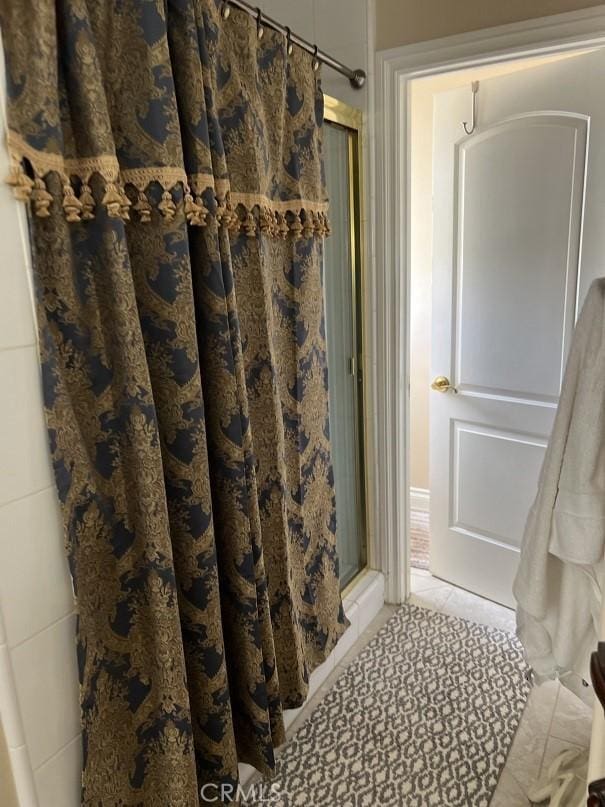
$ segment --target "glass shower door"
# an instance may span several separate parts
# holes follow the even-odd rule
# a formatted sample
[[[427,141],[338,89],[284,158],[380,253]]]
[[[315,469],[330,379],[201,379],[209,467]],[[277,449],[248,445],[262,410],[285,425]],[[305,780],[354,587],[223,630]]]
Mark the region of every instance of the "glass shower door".
[[[364,493],[361,346],[360,252],[359,245],[360,222],[359,175],[359,131],[329,119],[331,109],[327,104],[324,128],[324,157],[327,187],[330,200],[330,220],[332,233],[324,244],[324,267],[326,310],[326,329],[329,369],[330,427],[335,483],[337,518],[337,543],[340,561],[341,584],[343,588],[365,567],[366,560]]]

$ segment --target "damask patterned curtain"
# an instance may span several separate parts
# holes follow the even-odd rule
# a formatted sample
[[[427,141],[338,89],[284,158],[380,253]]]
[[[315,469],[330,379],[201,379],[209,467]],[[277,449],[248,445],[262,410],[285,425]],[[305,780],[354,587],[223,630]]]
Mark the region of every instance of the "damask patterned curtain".
[[[310,56],[297,48],[289,56],[283,36],[268,30],[259,42],[255,21],[239,11],[224,21],[214,0],[0,0],[2,33],[6,53],[12,183],[19,198],[29,201],[44,393],[49,438],[79,614],[77,638],[84,742],[83,805],[91,806],[193,807],[218,795],[204,787],[236,784],[238,760],[271,774],[275,747],[284,740],[283,710],[303,704],[311,670],[325,659],[346,627],[338,585],[323,316],[321,250],[327,224],[321,162],[322,95]]]

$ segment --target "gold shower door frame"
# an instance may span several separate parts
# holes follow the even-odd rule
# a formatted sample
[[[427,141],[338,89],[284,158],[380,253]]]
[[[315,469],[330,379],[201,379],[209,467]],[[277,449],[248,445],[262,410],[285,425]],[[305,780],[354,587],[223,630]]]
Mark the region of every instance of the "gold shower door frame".
[[[337,127],[347,133],[348,155],[349,220],[350,224],[349,237],[352,302],[351,314],[355,345],[355,352],[351,359],[351,371],[357,382],[355,395],[357,459],[356,478],[358,510],[361,537],[360,568],[343,589],[343,596],[356,584],[367,568],[369,531],[367,507],[367,477],[365,460],[368,444],[365,411],[364,346],[364,306],[365,272],[364,260],[365,250],[362,212],[365,208],[363,177],[363,115],[362,111],[332,97],[324,95],[324,124]]]

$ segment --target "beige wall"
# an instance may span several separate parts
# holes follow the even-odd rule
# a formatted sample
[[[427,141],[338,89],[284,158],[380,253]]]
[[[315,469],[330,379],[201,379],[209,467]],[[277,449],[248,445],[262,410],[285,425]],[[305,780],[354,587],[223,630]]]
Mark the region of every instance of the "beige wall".
[[[376,50],[392,48],[402,45],[534,18],[601,5],[603,0],[376,0]]]

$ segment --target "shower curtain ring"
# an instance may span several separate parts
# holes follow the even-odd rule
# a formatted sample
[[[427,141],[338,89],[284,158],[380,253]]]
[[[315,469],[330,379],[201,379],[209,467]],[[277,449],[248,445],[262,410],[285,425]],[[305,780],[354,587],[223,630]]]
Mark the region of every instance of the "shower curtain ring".
[[[262,24],[262,11],[258,6],[256,9],[257,33],[257,37],[260,41],[264,34],[264,28]]]
[[[227,20],[230,15],[231,11],[231,9],[228,0],[223,0],[220,11],[221,15],[224,20]]]
[[[318,52],[318,46],[316,45],[315,44],[313,54],[312,68],[315,72],[319,69],[320,61],[319,63]]]
[[[292,54],[293,50],[293,44],[291,40],[291,31],[290,27],[286,26],[285,27],[286,33],[287,53],[288,57]]]

